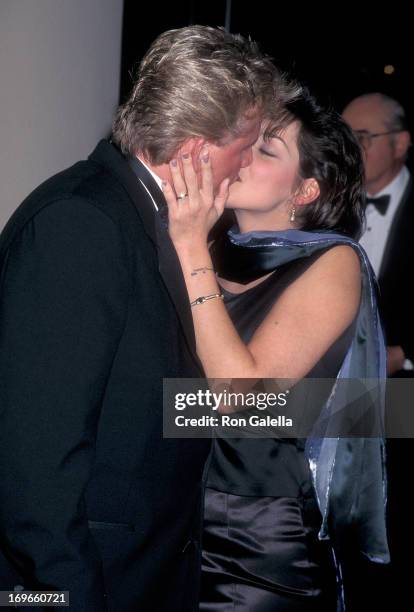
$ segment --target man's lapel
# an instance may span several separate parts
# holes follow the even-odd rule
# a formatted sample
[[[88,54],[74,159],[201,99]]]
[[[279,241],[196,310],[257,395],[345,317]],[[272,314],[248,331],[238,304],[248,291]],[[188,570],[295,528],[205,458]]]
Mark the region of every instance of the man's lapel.
[[[414,179],[411,177],[405,189],[393,219],[387,240],[381,264],[380,272],[378,276],[380,284],[382,279],[390,273],[398,273],[393,267],[392,261],[399,255],[400,249],[405,247],[405,241],[402,239],[407,229],[407,225],[410,229],[411,236],[411,219],[408,218],[411,214],[411,201],[409,204],[408,200],[413,197],[414,189]]]
[[[138,160],[134,158],[127,162],[117,149],[106,141],[101,141],[91,156],[92,160],[109,165],[111,170],[117,174],[118,178],[126,190],[141,220],[146,233],[156,246],[158,253],[158,265],[160,274],[175,307],[190,349],[197,361],[194,329],[188,295],[177,254],[172,243],[165,223],[162,218],[166,212],[166,204],[164,196],[152,176]],[[160,213],[155,210],[151,196],[156,203]]]
[[[134,158],[128,161],[140,183],[147,192],[147,203],[151,205],[156,235],[156,244],[158,251],[158,265],[160,273],[179,315],[185,333],[191,348],[195,353],[195,337],[190,305],[188,295],[179,260],[174,247],[169,236],[166,224],[167,214],[167,205],[164,196],[152,176],[138,159]],[[152,202],[148,201],[152,197],[158,208],[158,213],[156,212]]]

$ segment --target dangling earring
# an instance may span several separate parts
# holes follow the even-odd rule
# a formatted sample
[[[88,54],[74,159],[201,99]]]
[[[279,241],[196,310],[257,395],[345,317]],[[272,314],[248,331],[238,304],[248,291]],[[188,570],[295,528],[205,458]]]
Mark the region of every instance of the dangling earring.
[[[291,210],[290,221],[291,222],[293,223],[295,220],[295,215],[296,211],[295,206],[292,206]]]

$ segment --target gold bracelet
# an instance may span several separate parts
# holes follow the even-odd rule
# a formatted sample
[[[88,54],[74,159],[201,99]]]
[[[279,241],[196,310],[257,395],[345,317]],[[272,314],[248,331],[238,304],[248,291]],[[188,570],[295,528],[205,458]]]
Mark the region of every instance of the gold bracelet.
[[[221,293],[214,293],[216,294],[212,294],[205,296],[201,296],[196,299],[192,302],[190,302],[190,306],[193,307],[193,306],[203,304],[205,301],[216,298],[224,299],[224,295]]]

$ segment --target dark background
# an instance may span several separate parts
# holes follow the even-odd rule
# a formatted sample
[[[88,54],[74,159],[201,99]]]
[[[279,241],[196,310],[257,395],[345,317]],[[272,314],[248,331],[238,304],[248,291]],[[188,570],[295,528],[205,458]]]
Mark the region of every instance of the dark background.
[[[414,96],[411,84],[413,72],[412,63],[413,50],[411,42],[413,35],[409,10],[401,3],[378,4],[373,5],[333,3],[323,6],[308,6],[287,0],[282,3],[260,0],[231,0],[230,32],[250,36],[260,44],[261,49],[270,55],[281,69],[289,71],[309,86],[322,102],[332,105],[340,111],[348,101],[358,94],[373,91],[381,91],[398,99],[405,107],[411,127]],[[124,100],[131,86],[130,72],[159,33],[168,29],[194,24],[225,26],[226,0],[180,0],[164,3],[146,1],[144,15],[143,4],[137,0],[125,0],[120,101]],[[391,75],[384,75],[385,65],[393,65],[396,71]]]

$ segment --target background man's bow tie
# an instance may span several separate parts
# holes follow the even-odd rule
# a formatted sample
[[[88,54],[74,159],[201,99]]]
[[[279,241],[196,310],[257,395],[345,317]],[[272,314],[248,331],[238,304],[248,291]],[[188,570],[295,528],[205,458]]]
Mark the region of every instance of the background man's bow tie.
[[[386,194],[376,198],[367,197],[366,200],[366,204],[372,204],[378,211],[381,215],[385,215],[388,208],[390,202],[391,196]]]

